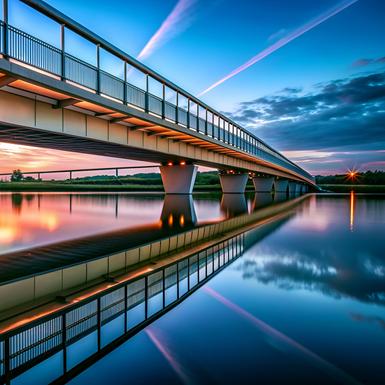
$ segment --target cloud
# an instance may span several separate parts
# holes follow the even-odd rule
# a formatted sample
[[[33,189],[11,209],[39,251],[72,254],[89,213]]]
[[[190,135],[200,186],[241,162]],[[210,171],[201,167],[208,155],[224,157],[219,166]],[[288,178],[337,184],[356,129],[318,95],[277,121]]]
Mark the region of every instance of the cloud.
[[[193,16],[193,7],[197,0],[179,0],[171,12],[163,22],[159,28],[146,44],[139,54],[137,59],[142,60],[150,56],[153,52],[164,44],[173,37],[187,28],[191,23]]]
[[[245,126],[273,146],[287,153],[305,151],[300,162],[312,163],[318,171],[321,161],[318,156],[323,153],[329,154],[322,159],[329,163],[334,160],[336,168],[350,166],[349,162],[355,162],[357,167],[364,165],[378,165],[379,169],[384,169],[385,151],[385,72],[364,74],[351,78],[340,79],[316,85],[311,93],[288,92],[288,88],[279,93],[240,103],[237,110],[229,115],[236,121]],[[310,153],[316,156],[311,158]]]
[[[352,63],[352,67],[364,67],[373,64],[381,64],[385,63],[385,56],[376,59],[370,58],[363,58],[359,59]]]

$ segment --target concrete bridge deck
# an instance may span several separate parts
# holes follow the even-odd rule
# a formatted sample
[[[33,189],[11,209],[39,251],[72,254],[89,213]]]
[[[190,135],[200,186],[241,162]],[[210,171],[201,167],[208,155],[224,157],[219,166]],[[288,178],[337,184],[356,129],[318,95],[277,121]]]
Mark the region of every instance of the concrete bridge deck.
[[[0,140],[13,143],[153,162],[163,165],[175,166],[171,179],[186,180],[175,190],[171,185],[169,192],[188,192],[194,177],[194,171],[186,171],[189,165],[203,165],[219,169],[222,175],[250,175],[254,177],[272,177],[297,183],[302,186],[316,187],[312,176],[258,138],[231,120],[163,77],[42,1],[36,0],[21,0],[26,4],[58,23],[61,36],[60,48],[53,46],[8,24],[8,2],[4,0],[3,19],[0,26]],[[67,53],[65,47],[67,29],[95,44],[97,66],[94,66]],[[110,74],[100,64],[101,51],[110,53],[123,64],[124,73],[121,78]],[[143,89],[130,83],[130,72],[133,68],[140,71],[145,79]],[[224,180],[222,184],[225,192],[236,192],[231,185],[239,185],[238,181],[230,183]],[[161,172],[165,183],[170,169],[165,167]],[[180,170],[175,178],[176,168]],[[160,91],[156,91],[155,83]]]

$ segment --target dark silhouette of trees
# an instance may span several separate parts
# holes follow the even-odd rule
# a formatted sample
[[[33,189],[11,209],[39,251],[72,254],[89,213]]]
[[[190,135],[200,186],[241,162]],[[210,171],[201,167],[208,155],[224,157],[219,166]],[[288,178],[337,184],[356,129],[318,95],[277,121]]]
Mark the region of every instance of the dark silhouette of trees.
[[[342,174],[342,175],[318,176],[316,176],[316,184],[346,184],[367,185],[385,185],[385,172],[376,170],[377,171],[373,171],[359,172],[355,176],[353,181],[346,175]]]
[[[12,174],[10,179],[12,183],[13,182],[21,182],[24,178],[24,177],[21,171],[19,170],[21,169],[16,169],[18,170],[14,170]]]

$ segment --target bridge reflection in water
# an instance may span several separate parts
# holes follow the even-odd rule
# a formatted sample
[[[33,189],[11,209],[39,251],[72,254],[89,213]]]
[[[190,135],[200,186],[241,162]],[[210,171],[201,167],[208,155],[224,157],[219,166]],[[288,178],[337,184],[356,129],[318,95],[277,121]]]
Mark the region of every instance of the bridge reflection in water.
[[[67,380],[79,373],[178,304],[233,261],[242,255],[244,251],[283,224],[293,213],[296,202],[286,202],[279,210],[275,209],[261,221],[261,217],[254,217],[254,228],[250,229],[251,222],[241,222],[239,231],[235,235],[222,238],[224,234],[218,234],[219,242],[212,241],[208,247],[176,260],[172,258],[161,267],[153,265],[134,278],[111,280],[111,284],[102,290],[95,290],[73,300],[66,302],[57,310],[22,322],[7,329],[0,330],[0,383],[12,383],[14,378],[20,380],[32,378],[35,383],[39,382],[37,376],[47,372],[43,368],[49,368],[50,380]],[[191,199],[173,197],[164,207],[161,218],[163,224],[170,225],[170,218],[180,226],[182,222],[193,225],[196,218]],[[234,213],[244,211],[246,201],[236,202],[230,197],[223,197],[222,208],[226,205]],[[274,198],[266,196],[265,204],[269,205]],[[254,209],[257,203],[264,200],[255,198]],[[303,197],[297,200],[301,202],[307,198]]]

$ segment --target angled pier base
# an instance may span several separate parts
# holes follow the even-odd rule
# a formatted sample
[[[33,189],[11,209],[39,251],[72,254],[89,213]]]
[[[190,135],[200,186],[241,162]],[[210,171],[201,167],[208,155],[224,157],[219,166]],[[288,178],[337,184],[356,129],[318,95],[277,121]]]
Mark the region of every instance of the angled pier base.
[[[245,191],[246,186],[248,179],[248,174],[220,174],[220,181],[222,189],[222,192],[226,194],[229,193],[238,193],[243,194]]]
[[[288,182],[289,184],[288,180],[284,179],[276,179],[274,183],[275,183],[275,192],[287,192]]]
[[[253,177],[252,179],[255,191],[258,192],[272,192],[274,181],[274,177]]]
[[[164,188],[166,194],[191,194],[192,192],[196,177],[197,169],[198,167],[194,165],[174,165],[168,166],[160,166],[160,171],[163,184]]]

